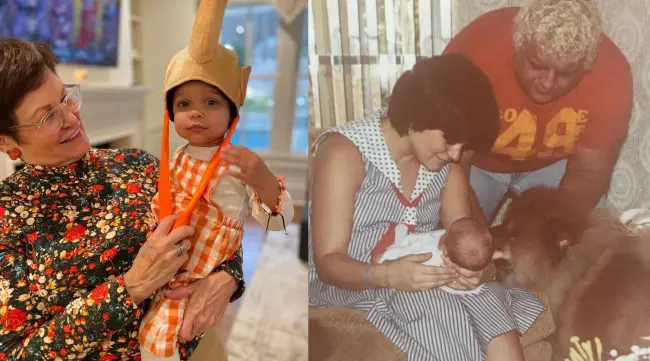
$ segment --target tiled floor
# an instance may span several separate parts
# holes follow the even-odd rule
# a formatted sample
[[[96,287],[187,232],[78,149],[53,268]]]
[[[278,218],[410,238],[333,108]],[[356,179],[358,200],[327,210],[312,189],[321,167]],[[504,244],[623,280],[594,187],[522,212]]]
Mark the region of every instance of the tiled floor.
[[[236,316],[226,343],[226,347],[230,361],[303,361],[308,359],[307,288],[307,267],[298,257],[300,229],[299,224],[290,224],[285,232],[270,232],[266,235],[262,250],[252,278]]]
[[[250,221],[245,224],[244,229],[243,251],[244,255],[244,277],[246,284],[250,284],[253,274],[257,266],[262,250],[265,234],[264,228],[254,221]],[[225,342],[229,334],[238,311],[241,305],[242,299],[240,299],[228,306],[224,315],[220,329],[222,338]],[[295,212],[295,216],[292,223],[299,223],[302,212],[302,208],[297,208]]]

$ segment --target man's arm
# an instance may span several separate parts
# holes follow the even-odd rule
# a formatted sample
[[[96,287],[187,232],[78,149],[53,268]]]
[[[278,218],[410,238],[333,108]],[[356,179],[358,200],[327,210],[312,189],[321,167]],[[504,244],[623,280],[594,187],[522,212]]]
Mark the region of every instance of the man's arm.
[[[623,55],[610,41],[602,43],[603,50],[609,46],[610,52],[606,66],[592,69],[592,76],[598,78],[602,86],[597,89],[590,90],[590,101],[593,105],[587,114],[588,120],[587,125],[576,146],[575,152],[569,157],[566,170],[559,187],[568,191],[575,196],[576,201],[588,209],[593,209],[597,204],[599,200],[608,190],[615,165],[621,148],[628,134],[628,128],[633,106],[633,79],[630,65]]]
[[[450,179],[453,183],[457,181],[453,179],[459,179],[464,178],[463,182],[458,180],[458,184],[452,185],[452,189],[451,193],[457,193],[456,197],[463,197],[467,198],[467,202],[471,216],[476,219],[487,225],[488,221],[485,217],[484,213],[481,208],[475,193],[469,182],[471,161],[474,155],[474,151],[468,150],[464,151],[458,164],[452,164],[450,172]],[[453,198],[454,196],[448,197]]]
[[[616,162],[623,142],[619,142],[607,149],[599,150],[578,147],[574,153],[568,160],[566,170],[560,184],[560,188],[569,191],[578,202],[587,209],[595,208],[602,196],[608,191],[614,167]]]

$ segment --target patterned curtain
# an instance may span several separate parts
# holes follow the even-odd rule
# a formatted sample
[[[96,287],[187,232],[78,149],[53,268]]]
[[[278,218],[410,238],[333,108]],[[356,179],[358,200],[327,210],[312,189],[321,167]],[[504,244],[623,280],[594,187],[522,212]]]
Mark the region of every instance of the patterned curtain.
[[[650,178],[650,124],[647,120],[648,111],[650,111],[650,39],[644,35],[650,30],[650,2],[638,0],[598,0],[597,2],[604,21],[605,32],[618,46],[626,56],[632,67],[634,82],[634,108],[627,140],[623,148],[614,172],[608,198],[609,207],[621,211],[639,207],[650,208],[650,185],[646,186],[645,181]],[[452,7],[454,34],[473,19],[487,11],[506,6],[518,6],[524,4],[526,0],[454,0]]]
[[[338,125],[364,116],[385,106],[389,92],[401,72],[412,67],[418,58],[440,53],[451,35],[450,0],[323,0],[309,2],[309,20],[310,128],[312,132]]]

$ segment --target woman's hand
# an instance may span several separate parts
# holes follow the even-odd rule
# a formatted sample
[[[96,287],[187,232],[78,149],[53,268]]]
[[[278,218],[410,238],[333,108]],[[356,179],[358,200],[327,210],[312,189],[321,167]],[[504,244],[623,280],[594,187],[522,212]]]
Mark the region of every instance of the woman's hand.
[[[467,291],[475,289],[482,284],[493,279],[496,274],[496,270],[493,263],[490,263],[484,270],[476,272],[464,269],[452,263],[447,259],[443,257],[443,262],[450,267],[453,267],[458,273],[458,278],[447,286],[450,288],[463,291]]]
[[[219,324],[223,316],[232,296],[237,289],[237,283],[231,275],[225,272],[217,272],[205,278],[167,292],[166,297],[172,299],[181,299],[189,297],[185,310],[182,324],[179,335],[179,342],[186,342],[201,334],[209,328]]]
[[[383,262],[385,272],[386,286],[393,289],[411,292],[443,286],[448,284],[457,279],[458,275],[455,269],[450,267],[440,267],[424,265],[422,263],[430,259],[432,255],[431,253],[425,253],[405,256],[391,261]]]
[[[131,267],[124,275],[124,279],[127,290],[134,302],[139,303],[145,300],[159,288],[170,282],[181,266],[188,258],[187,250],[192,246],[188,239],[195,230],[189,226],[180,227],[169,233],[177,217],[173,215],[164,218],[142,246]],[[181,243],[185,248],[186,252],[181,252]]]

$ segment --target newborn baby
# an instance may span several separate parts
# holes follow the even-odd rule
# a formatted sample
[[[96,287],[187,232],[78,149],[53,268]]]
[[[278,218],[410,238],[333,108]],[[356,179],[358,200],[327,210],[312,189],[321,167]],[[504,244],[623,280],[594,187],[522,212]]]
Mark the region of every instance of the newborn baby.
[[[436,266],[443,266],[443,257],[447,257],[451,262],[465,269],[472,271],[479,271],[488,266],[492,259],[493,247],[489,230],[481,223],[469,217],[459,219],[452,223],[447,231],[443,230],[414,234],[408,234],[407,226],[403,224],[397,225],[395,231],[395,241],[385,252],[380,259],[380,263],[390,260],[394,260],[407,255],[425,253],[432,253],[432,258],[423,263],[427,265]],[[457,293],[478,292],[483,286],[471,291],[460,291],[444,286],[440,288],[447,291]]]

